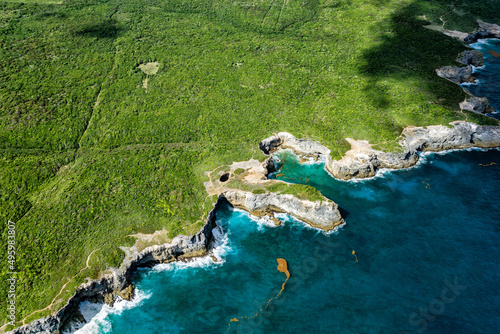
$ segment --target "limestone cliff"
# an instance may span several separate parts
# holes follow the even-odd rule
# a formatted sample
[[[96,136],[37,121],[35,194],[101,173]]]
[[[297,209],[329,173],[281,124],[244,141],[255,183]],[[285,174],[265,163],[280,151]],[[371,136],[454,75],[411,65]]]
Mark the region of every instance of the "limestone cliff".
[[[471,34],[464,38],[465,42],[470,44],[475,42],[479,39],[490,38],[500,38],[500,26],[482,21],[483,20],[477,20],[478,23],[480,27],[480,30],[472,34]]]
[[[200,255],[207,252],[212,240],[212,230],[216,227],[215,218],[215,207],[210,214],[205,225],[196,235],[190,236],[181,235],[174,238],[170,244],[157,245],[148,247],[141,252],[134,254],[123,261],[119,268],[112,269],[112,272],[99,279],[80,285],[64,307],[63,307],[54,315],[36,320],[27,325],[20,327],[8,332],[10,334],[57,334],[61,332],[61,329],[65,324],[78,309],[80,302],[88,299],[106,301],[112,305],[116,296],[129,297],[133,296],[133,288],[130,287],[131,283],[131,274],[139,267],[146,267],[161,263],[173,261],[182,255]]]
[[[288,133],[281,132],[262,141],[259,147],[266,147],[269,152],[282,148],[292,149],[298,156],[315,156],[323,158],[325,162],[325,169],[338,179],[364,178],[374,176],[377,170],[381,168],[401,169],[413,166],[418,160],[418,151],[437,151],[475,147],[491,148],[500,146],[500,126],[481,126],[470,122],[456,121],[447,126],[440,125],[425,127],[408,127],[404,129],[402,134],[403,138],[400,142],[401,150],[397,152],[385,152],[373,149],[367,141],[346,138],[351,145],[351,150],[347,151],[341,160],[333,160],[330,155],[330,150],[321,144],[306,140],[300,140]]]
[[[459,63],[466,65],[472,65],[476,67],[482,66],[484,63],[484,55],[481,51],[477,50],[468,50],[463,52],[459,55],[459,56],[457,60]]]
[[[314,227],[329,231],[339,225],[344,223],[336,203],[326,198],[322,201],[314,201],[302,200],[292,195],[272,193],[256,194],[246,191],[233,189],[225,191],[222,195],[232,205],[236,207],[241,208],[252,213],[257,213],[269,211],[280,212],[284,212],[309,224]]]
[[[500,146],[500,127],[496,126],[481,126],[470,122],[456,121],[447,126],[440,125],[425,127],[408,127],[403,130],[403,134],[404,138],[401,144],[407,148],[422,151],[437,151],[453,149],[458,149],[476,147],[490,148]]]

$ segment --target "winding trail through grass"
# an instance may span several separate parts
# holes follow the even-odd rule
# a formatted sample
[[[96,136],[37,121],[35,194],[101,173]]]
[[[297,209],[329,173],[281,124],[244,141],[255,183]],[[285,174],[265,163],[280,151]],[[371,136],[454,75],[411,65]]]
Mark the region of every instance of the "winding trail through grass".
[[[90,258],[93,254],[94,253],[99,250],[103,247],[105,246],[105,244],[91,252],[88,256],[86,261],[86,265],[84,268],[80,269],[80,271],[72,277],[68,279],[66,283],[62,286],[58,294],[55,296],[50,304],[44,308],[33,312],[21,320],[22,324],[22,325],[26,325],[26,320],[33,315],[40,312],[51,309],[54,304],[56,300],[61,294],[66,286],[77,276],[84,270],[89,268],[89,264]]]

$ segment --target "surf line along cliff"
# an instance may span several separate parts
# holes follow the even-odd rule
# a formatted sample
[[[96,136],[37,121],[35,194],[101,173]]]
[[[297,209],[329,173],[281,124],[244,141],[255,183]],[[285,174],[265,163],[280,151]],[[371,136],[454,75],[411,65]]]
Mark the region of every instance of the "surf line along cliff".
[[[191,257],[207,255],[214,238],[213,231],[217,227],[215,213],[220,203],[219,200],[214,208],[209,214],[206,223],[197,234],[190,236],[180,235],[174,238],[170,244],[155,245],[146,248],[140,252],[135,253],[124,259],[119,268],[111,268],[109,273],[98,279],[80,285],[65,305],[54,314],[34,321],[28,324],[10,331],[9,334],[49,334],[60,333],[63,328],[79,310],[79,303],[85,300],[94,300],[103,301],[111,305],[119,297],[129,300],[134,297],[134,288],[131,282],[132,273],[139,267],[151,267],[155,264],[173,262],[181,257]]]
[[[399,142],[401,149],[396,152],[385,152],[373,149],[371,144],[365,140],[346,139],[351,145],[351,149],[339,160],[333,160],[327,147],[311,140],[298,139],[291,134],[285,132],[281,132],[263,140],[258,146],[266,155],[280,149],[290,149],[297,155],[301,157],[325,160],[325,169],[335,178],[346,180],[354,178],[366,178],[374,176],[377,170],[382,168],[391,169],[398,169],[407,168],[415,165],[419,158],[418,152],[435,152],[456,149],[465,149],[474,147],[483,148],[491,148],[500,147],[500,126],[482,126],[470,122],[456,121],[449,124],[449,126],[439,125],[424,127],[406,127],[402,133],[402,138]]]
[[[460,85],[467,82],[475,82],[473,75],[473,67],[484,66],[483,52],[476,50],[468,50],[463,52],[458,56],[457,61],[466,67],[445,66],[436,70],[437,75],[456,84]],[[451,31],[441,28],[437,30],[451,37],[456,38],[467,44],[475,43],[480,39],[489,38],[496,39],[500,39],[500,26],[479,20],[477,20],[479,27],[479,31],[469,34],[456,31]],[[474,96],[466,87],[461,87],[468,96],[459,105],[462,110],[466,110],[481,114],[485,114],[495,111],[489,104],[488,97],[480,97]],[[423,26],[427,28],[432,26]]]

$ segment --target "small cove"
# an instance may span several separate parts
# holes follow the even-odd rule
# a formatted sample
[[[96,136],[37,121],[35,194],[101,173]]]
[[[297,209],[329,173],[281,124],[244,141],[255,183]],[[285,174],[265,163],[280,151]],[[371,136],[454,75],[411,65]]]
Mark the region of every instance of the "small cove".
[[[441,154],[425,154],[417,166],[407,170],[385,172],[370,180],[356,181],[339,181],[330,177],[322,164],[300,164],[296,156],[285,151],[280,154],[279,179],[289,182],[310,184],[339,204],[346,221],[345,225],[333,233],[326,234],[280,214],[285,223],[277,227],[226,205],[217,212],[217,222],[221,229],[215,263],[208,256],[187,264],[180,262],[137,271],[134,280],[139,295],[131,302],[120,301],[114,309],[86,302],[82,304],[90,322],[76,333],[226,333],[230,319],[254,315],[272,298],[277,295],[285,279],[284,275],[276,270],[276,258],[286,258],[292,276],[281,296],[255,318],[232,323],[229,333],[422,333],[494,333],[500,326],[500,244],[500,209],[495,198],[500,185],[500,150],[473,150]],[[486,53],[485,67],[474,69],[479,85],[466,85],[470,91],[478,96],[487,96],[495,109],[500,110],[499,90],[500,60],[486,51],[500,47],[499,41],[482,40],[472,46]]]

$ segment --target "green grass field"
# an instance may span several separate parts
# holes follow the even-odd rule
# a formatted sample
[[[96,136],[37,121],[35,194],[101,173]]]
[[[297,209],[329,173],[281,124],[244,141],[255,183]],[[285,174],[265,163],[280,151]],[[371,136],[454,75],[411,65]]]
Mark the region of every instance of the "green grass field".
[[[469,32],[476,28],[475,19],[499,23],[500,1],[360,0],[256,1],[149,0],[91,0],[43,1],[0,1],[0,209],[3,246],[7,244],[7,220],[16,221],[17,260],[17,323],[33,312],[45,308],[58,295],[51,309],[31,315],[28,321],[50,314],[64,304],[74,288],[88,277],[94,278],[107,267],[119,265],[123,255],[117,247],[134,243],[127,235],[165,229],[171,235],[196,233],[213,204],[203,186],[207,172],[220,165],[264,156],[258,150],[258,142],[275,132],[288,131],[298,137],[321,141],[338,157],[350,147],[344,138],[366,139],[382,148],[390,149],[405,126],[440,124],[462,118],[484,124],[497,124],[492,120],[478,115],[458,113],[458,103],[466,96],[459,87],[436,76],[435,68],[455,64],[455,57],[466,48],[461,43],[422,26],[430,22]],[[0,281],[0,320],[6,324],[7,265],[2,263]],[[156,74],[145,74],[138,66],[151,62],[160,63]],[[98,249],[92,256],[89,268],[77,275],[91,252]],[[62,285],[70,279],[68,286],[59,295]]]

